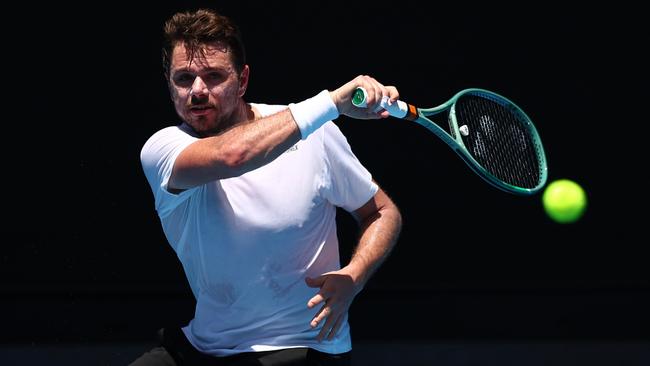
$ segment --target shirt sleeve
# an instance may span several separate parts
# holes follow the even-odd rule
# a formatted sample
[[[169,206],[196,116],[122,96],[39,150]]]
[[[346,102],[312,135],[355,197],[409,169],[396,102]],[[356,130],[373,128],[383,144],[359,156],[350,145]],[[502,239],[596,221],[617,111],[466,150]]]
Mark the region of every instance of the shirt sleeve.
[[[354,154],[346,138],[337,126],[332,122],[328,122],[322,127],[323,133],[323,142],[328,173],[328,177],[327,184],[325,184],[324,195],[331,203],[350,212],[359,208],[369,201],[378,191],[378,186],[372,179],[371,173],[365,168]]]
[[[148,139],[141,150],[140,158],[143,169],[148,182],[152,190],[155,200],[155,208],[160,218],[163,218],[170,214],[178,205],[188,199],[197,188],[188,189],[177,194],[169,192],[168,188],[168,184],[175,161],[178,156],[183,150],[198,138],[189,135],[177,127],[167,127],[157,132]]]

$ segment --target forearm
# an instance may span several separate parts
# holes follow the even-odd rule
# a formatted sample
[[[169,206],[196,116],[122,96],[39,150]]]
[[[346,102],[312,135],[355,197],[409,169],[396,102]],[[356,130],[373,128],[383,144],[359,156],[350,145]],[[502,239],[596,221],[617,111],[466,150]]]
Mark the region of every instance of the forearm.
[[[219,135],[197,141],[197,148],[202,151],[209,151],[211,156],[207,161],[207,167],[215,177],[221,179],[239,175],[257,168],[273,160],[300,140],[300,132],[288,109],[259,120],[246,122],[230,129]],[[202,162],[198,158],[193,161]],[[200,172],[205,174],[210,172]]]
[[[213,142],[216,147],[224,147],[223,152],[229,172],[228,176],[238,176],[248,171],[253,170],[273,160],[299,141],[301,136],[299,129],[288,110],[284,110],[261,120],[246,123],[226,132],[218,142]]]
[[[350,262],[345,269],[352,277],[358,290],[360,291],[372,275],[381,265],[386,259],[395,245],[401,229],[401,215],[395,206],[391,205],[380,209],[376,212],[365,218],[361,223],[361,235]]]
[[[170,181],[170,187],[177,189],[186,189],[215,180],[237,176],[260,167],[276,158],[294,144],[300,140],[300,132],[288,109],[258,120],[246,122],[233,127],[218,135],[204,138],[196,141],[185,149],[176,160]]]

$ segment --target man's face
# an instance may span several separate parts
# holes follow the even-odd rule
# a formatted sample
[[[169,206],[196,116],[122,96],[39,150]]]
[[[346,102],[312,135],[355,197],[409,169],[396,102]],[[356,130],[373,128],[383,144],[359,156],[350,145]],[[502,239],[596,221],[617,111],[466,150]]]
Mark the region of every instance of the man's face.
[[[204,54],[196,53],[192,58],[188,55],[184,43],[178,43],[173,50],[170,66],[170,78],[169,82],[171,95],[178,115],[198,133],[203,136],[207,136],[216,134],[236,123],[236,113],[240,98],[244,93],[248,79],[248,65],[244,69],[241,75],[238,74],[231,58],[230,51],[225,47],[219,44],[204,45]]]

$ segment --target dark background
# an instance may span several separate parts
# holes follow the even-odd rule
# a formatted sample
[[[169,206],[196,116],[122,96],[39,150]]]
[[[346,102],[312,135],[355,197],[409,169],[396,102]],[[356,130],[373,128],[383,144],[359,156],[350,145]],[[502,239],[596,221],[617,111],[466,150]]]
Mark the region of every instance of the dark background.
[[[641,177],[647,101],[647,32],[640,10],[628,6],[567,8],[546,3],[512,8],[464,3],[453,5],[402,1],[388,6],[360,2],[272,2],[185,2],[181,5],[138,6],[107,1],[68,8],[61,4],[8,12],[14,23],[2,25],[8,37],[3,58],[6,90],[3,159],[5,208],[2,232],[4,250],[0,260],[0,343],[148,341],[159,326],[186,323],[193,315],[193,299],[179,263],[164,238],[139,161],[140,147],[154,131],[177,122],[160,66],[161,31],[164,20],[177,10],[209,5],[234,18],[242,28],[252,72],[247,101],[287,104],[305,99],[324,89],[334,89],[360,74],[368,74],[388,85],[396,85],[404,101],[425,107],[437,106],[462,88],[477,87],[495,91],[516,102],[533,119],[542,138],[549,163],[549,181],[566,177],[582,184],[590,202],[583,219],[572,225],[555,224],[544,215],[540,195],[529,197],[511,196],[484,183],[440,140],[419,126],[394,119],[361,122],[343,117],[336,120],[357,155],[403,211],[404,227],[398,246],[351,308],[352,335],[360,339],[649,339],[650,283],[644,231],[646,178]],[[342,210],[339,216],[343,262],[347,261],[356,236],[355,222]]]

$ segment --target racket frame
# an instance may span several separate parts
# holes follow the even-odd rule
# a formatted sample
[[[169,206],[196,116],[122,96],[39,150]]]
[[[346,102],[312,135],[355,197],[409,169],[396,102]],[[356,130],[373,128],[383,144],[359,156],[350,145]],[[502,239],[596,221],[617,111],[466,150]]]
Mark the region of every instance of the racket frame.
[[[466,164],[478,175],[493,186],[509,193],[520,195],[532,195],[538,192],[545,186],[548,175],[547,163],[542,143],[538,133],[532,121],[520,107],[510,100],[494,92],[478,88],[468,88],[458,92],[446,102],[434,108],[419,108],[412,105],[408,105],[409,112],[403,117],[398,118],[409,120],[419,124],[435,134],[457,153]],[[535,187],[529,188],[518,187],[505,182],[495,176],[488,171],[477,161],[472,157],[462,139],[455,111],[455,104],[458,99],[467,94],[472,94],[487,98],[506,106],[519,116],[525,127],[530,133],[539,164],[540,176],[538,183]],[[428,117],[440,114],[449,110],[447,119],[450,131],[449,133]]]

